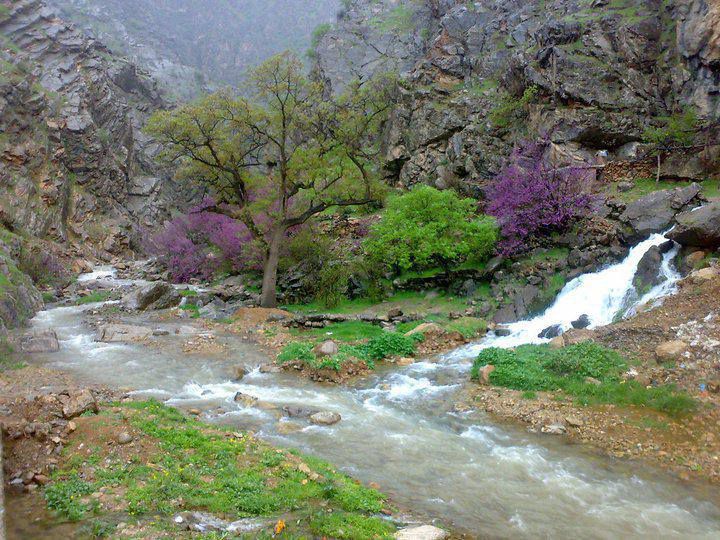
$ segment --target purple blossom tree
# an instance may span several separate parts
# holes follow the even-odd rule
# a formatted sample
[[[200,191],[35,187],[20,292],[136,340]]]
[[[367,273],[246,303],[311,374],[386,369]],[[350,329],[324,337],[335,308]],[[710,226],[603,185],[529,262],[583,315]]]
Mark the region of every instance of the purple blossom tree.
[[[501,231],[501,240],[497,248],[502,255],[513,255],[528,249],[528,240],[534,236],[538,236],[565,229],[577,218],[587,213],[593,206],[594,198],[590,191],[590,184],[595,175],[593,169],[580,167],[553,168],[546,163],[544,156],[549,142],[523,142],[516,147],[507,166],[496,178],[494,183],[487,191],[487,213],[497,218]]]

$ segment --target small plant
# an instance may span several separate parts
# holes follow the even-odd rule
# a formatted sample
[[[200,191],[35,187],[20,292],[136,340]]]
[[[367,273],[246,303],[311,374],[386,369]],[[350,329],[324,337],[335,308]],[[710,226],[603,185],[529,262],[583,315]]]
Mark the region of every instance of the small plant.
[[[363,348],[365,357],[375,360],[380,360],[391,357],[398,356],[408,356],[414,354],[417,343],[423,339],[422,335],[418,334],[409,336],[394,332],[384,332],[383,334],[370,340]]]
[[[93,503],[84,502],[84,498],[93,493],[94,489],[92,485],[82,480],[77,475],[73,475],[64,480],[55,482],[45,489],[45,497],[48,508],[54,511],[64,518],[70,521],[78,521],[84,517],[87,513],[93,509]]]
[[[527,105],[536,101],[539,91],[538,86],[532,86],[525,89],[521,98],[516,98],[507,93],[503,95],[500,101],[491,111],[489,115],[489,119],[494,126],[500,128],[507,128],[527,115]]]
[[[277,358],[278,362],[283,363],[298,361],[309,363],[313,363],[316,359],[313,349],[314,345],[312,343],[302,342],[291,342],[285,346]]]
[[[94,303],[98,303],[106,301],[111,295],[110,291],[96,291],[88,295],[81,297],[77,300],[76,305],[85,305]]]
[[[25,247],[20,254],[17,268],[30,277],[36,285],[49,286],[59,286],[67,283],[70,277],[68,272],[57,257],[52,253],[39,247]]]

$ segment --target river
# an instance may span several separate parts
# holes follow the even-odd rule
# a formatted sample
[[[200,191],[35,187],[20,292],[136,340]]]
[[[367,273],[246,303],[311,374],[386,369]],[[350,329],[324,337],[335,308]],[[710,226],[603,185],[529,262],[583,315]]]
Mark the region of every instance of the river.
[[[511,325],[510,336],[487,338],[443,356],[398,369],[381,368],[370,378],[349,387],[319,385],[289,374],[263,374],[256,368],[269,360],[255,347],[230,334],[217,336],[230,352],[222,357],[184,354],[181,347],[186,337],[174,333],[187,322],[152,322],[170,332],[163,346],[95,343],[92,331],[83,323],[83,311],[94,306],[54,308],[40,313],[33,321],[34,328],[54,328],[62,340],[60,353],[33,356],[31,362],[72,373],[78,380],[134,389],[138,396],[153,396],[179,408],[201,408],[207,420],[253,430],[274,444],[295,447],[326,459],[363,481],[376,481],[398,504],[424,519],[438,518],[439,522],[480,538],[720,538],[720,509],[706,497],[656,470],[593,455],[558,438],[531,434],[518,428],[499,425],[479,413],[458,414],[452,411],[453,397],[466,380],[470,362],[480,349],[490,346],[508,347],[539,340],[538,333],[554,323],[566,328],[583,313],[598,327],[673,292],[678,276],[671,264],[675,249],[665,255],[662,284],[638,299],[631,282],[641,256],[651,247],[666,241],[662,235],[656,235],[632,249],[625,260],[599,272],[583,275],[569,283],[547,311],[536,318]],[[232,401],[238,390],[278,407],[291,405],[337,411],[344,420],[331,427],[310,426],[288,433],[279,425],[277,410],[243,406]],[[245,364],[251,372],[240,382],[231,382],[232,367]],[[83,278],[118,282],[109,268]],[[126,316],[127,323],[147,322],[148,315]]]

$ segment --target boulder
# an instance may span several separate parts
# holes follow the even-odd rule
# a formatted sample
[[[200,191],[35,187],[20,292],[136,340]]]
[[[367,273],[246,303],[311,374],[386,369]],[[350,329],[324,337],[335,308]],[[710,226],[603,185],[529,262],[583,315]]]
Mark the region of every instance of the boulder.
[[[701,250],[697,250],[690,253],[684,258],[683,265],[686,269],[694,269],[700,265],[707,255],[705,251]]]
[[[166,309],[178,306],[182,300],[181,296],[170,284],[159,281],[141,287],[125,296],[123,300],[124,305],[130,310],[141,311]]]
[[[679,340],[675,340],[660,344],[655,351],[657,361],[660,363],[665,362],[673,362],[682,358],[684,354],[688,349],[688,345],[683,341]]]
[[[233,380],[235,381],[239,381],[243,379],[247,373],[246,367],[242,366],[235,366],[233,369]]]
[[[546,434],[557,435],[561,435],[566,433],[567,429],[565,425],[561,423],[555,423],[553,424],[546,425],[541,428],[541,432]]]
[[[571,322],[571,324],[574,329],[585,329],[591,325],[590,317],[586,314],[582,314],[577,320]]]
[[[387,316],[388,320],[391,320],[400,318],[404,315],[403,311],[397,308],[388,311]]]
[[[153,329],[141,326],[117,323],[109,323],[98,328],[95,341],[107,343],[118,343],[142,341],[153,336]]]
[[[233,399],[234,402],[239,403],[247,407],[253,406],[257,403],[258,399],[257,397],[242,393],[243,392],[237,392]]]
[[[479,373],[480,375],[480,381],[484,384],[490,384],[490,376],[496,369],[494,365],[488,364],[481,368]]]
[[[83,390],[72,392],[66,397],[62,397],[63,406],[62,410],[63,416],[67,419],[71,419],[79,416],[87,412],[98,413],[98,405],[94,395],[89,389],[83,389]]]
[[[640,295],[642,295],[653,287],[662,282],[661,273],[661,267],[663,260],[663,256],[658,246],[653,246],[644,254],[639,263],[633,280],[633,284]]]
[[[394,537],[399,540],[445,540],[449,536],[447,532],[437,527],[428,525],[423,525],[421,526],[410,527],[402,529],[395,533]]]
[[[544,339],[552,339],[559,336],[563,335],[563,329],[561,324],[557,324],[546,328],[538,335],[539,338]]]
[[[339,353],[339,346],[334,340],[328,340],[318,345],[312,350],[317,356],[322,357],[333,356]]]
[[[319,411],[311,409],[307,409],[302,407],[292,406],[285,406],[281,409],[285,415],[290,418],[308,418]]]
[[[689,246],[702,248],[715,249],[720,247],[720,202],[713,202],[702,207],[694,211],[681,213],[677,217],[677,226],[667,235],[673,240],[684,246]]]
[[[585,329],[570,329],[561,336],[563,339],[565,347],[566,346],[574,345],[594,340],[595,333],[593,330]]]
[[[326,411],[322,411],[313,414],[309,417],[311,423],[318,425],[326,426],[333,425],[341,421],[342,418],[340,414],[334,412]]]
[[[442,335],[446,332],[442,327],[435,323],[424,323],[411,330],[404,335],[409,336],[420,334],[426,336],[437,336]]]
[[[690,209],[698,204],[701,187],[694,183],[685,187],[659,191],[652,193],[629,204],[620,218],[630,228],[629,241],[636,241],[644,238],[652,234],[667,230],[673,222],[676,215]]]
[[[59,343],[56,332],[53,329],[30,333],[23,336],[20,342],[20,348],[22,352],[29,353],[51,353],[59,351]]]
[[[710,281],[720,278],[720,270],[714,267],[707,267],[693,272],[687,277],[688,281],[692,283],[699,284]]]

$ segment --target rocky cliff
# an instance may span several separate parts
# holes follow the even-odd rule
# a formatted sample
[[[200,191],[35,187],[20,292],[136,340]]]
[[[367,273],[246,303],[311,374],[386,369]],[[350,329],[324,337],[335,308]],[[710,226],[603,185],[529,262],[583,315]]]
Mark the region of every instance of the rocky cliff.
[[[57,17],[39,0],[4,1],[0,2],[0,36],[2,43],[0,70],[0,221],[5,229],[61,243],[82,253],[107,254],[127,254],[137,248],[144,231],[163,221],[171,208],[182,205],[191,196],[174,185],[170,175],[158,169],[153,160],[155,146],[140,130],[148,114],[165,105],[153,81],[130,62],[113,56],[107,48]]]
[[[336,27],[317,44],[316,74],[335,92],[354,76],[366,77],[377,71],[396,70],[402,73],[403,93],[386,136],[386,161],[389,177],[403,186],[422,181],[442,187],[454,185],[472,193],[498,170],[513,145],[519,138],[546,136],[552,140],[551,155],[560,163],[585,162],[602,168],[609,162],[643,158],[642,136],[645,129],[668,116],[691,106],[701,118],[715,123],[720,116],[720,39],[718,35],[719,0],[487,0],[476,2],[457,0],[354,0]],[[663,177],[701,180],[713,171],[719,151],[711,135],[702,160],[693,154],[664,164]],[[516,113],[519,105],[530,114],[520,117]]]
[[[333,22],[341,4],[339,0],[176,0],[47,0],[67,19],[77,23],[82,29],[105,43],[115,52],[128,57],[151,73],[173,97],[183,99],[196,96],[199,91],[218,85],[238,85],[249,68],[286,49],[293,49],[302,55],[310,44],[312,31],[321,24]]]

